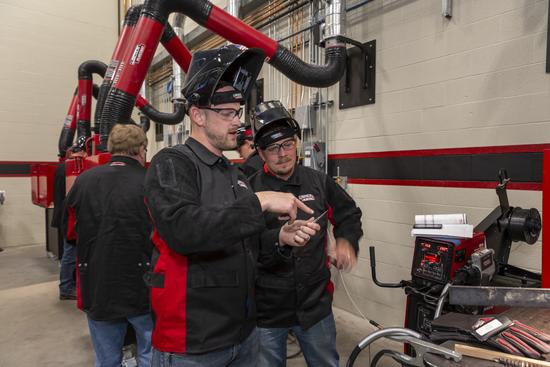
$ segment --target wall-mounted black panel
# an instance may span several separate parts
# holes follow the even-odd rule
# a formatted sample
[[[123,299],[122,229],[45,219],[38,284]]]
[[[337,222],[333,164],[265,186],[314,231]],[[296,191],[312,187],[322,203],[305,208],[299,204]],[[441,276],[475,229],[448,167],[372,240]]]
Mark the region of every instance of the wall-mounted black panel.
[[[356,46],[347,49],[347,64],[345,73],[339,83],[339,108],[343,109],[371,104],[375,103],[376,41],[376,39],[363,44],[363,50]]]

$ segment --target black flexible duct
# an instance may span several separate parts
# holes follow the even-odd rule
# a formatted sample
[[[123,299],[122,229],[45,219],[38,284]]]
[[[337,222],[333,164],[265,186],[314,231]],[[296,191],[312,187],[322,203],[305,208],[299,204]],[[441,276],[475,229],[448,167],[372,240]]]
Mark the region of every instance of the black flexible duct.
[[[71,126],[72,119],[75,118],[74,114],[76,114],[76,99],[78,88],[75,88],[73,95],[73,102],[75,106],[71,106],[62,128],[58,142],[58,150],[59,156],[63,157],[66,155],[66,151],[72,146],[76,129]],[[93,97],[97,100],[99,93],[99,88],[95,83],[93,86],[92,93]]]
[[[311,87],[323,88],[328,87],[339,81],[345,71],[346,63],[346,50],[345,46],[328,48],[325,53],[326,65],[314,65],[308,64],[303,61],[286,48],[279,45],[275,57],[271,59],[269,63],[290,79],[298,83]]]
[[[174,113],[162,113],[155,109],[152,105],[148,104],[140,108],[141,112],[155,122],[168,125],[175,125],[181,122],[185,116],[186,112],[183,102],[174,102]]]
[[[100,61],[96,60],[89,60],[84,62],[79,66],[78,71],[78,80],[92,80],[92,74],[97,74],[104,77],[107,66],[106,64]]]
[[[75,133],[75,129],[71,127],[71,123],[74,116],[73,114],[76,112],[76,97],[78,89],[75,88],[72,99],[70,108],[64,122],[60,135],[58,142],[58,154],[60,157],[64,157],[68,148],[72,145]]]
[[[150,128],[150,118],[142,114],[140,116],[140,127],[147,133]]]
[[[346,64],[346,47],[343,43],[332,47],[328,47],[326,51],[326,65],[307,64],[282,45],[279,45],[275,54],[268,62],[290,79],[300,84],[311,87],[327,87],[332,85],[340,80],[345,70]],[[198,0],[149,0],[145,2],[142,14],[147,14],[161,22],[166,23],[168,16],[171,12],[180,12],[189,17],[202,26],[205,26],[210,15],[213,5],[210,1]]]
[[[179,12],[189,17],[201,25],[204,25],[208,19],[213,5],[210,1],[198,0],[146,0],[143,7],[143,14],[146,14],[162,23],[166,24],[170,13]]]
[[[116,88],[110,88],[107,100],[103,109],[99,125],[100,143],[98,149],[102,151],[106,151],[108,137],[113,125],[116,123],[128,123],[134,106],[136,97]]]
[[[99,131],[100,119],[108,94],[112,84],[112,78],[118,66],[118,61],[115,66],[111,60],[111,64],[109,67],[105,77],[100,87],[99,93],[96,106],[94,117],[94,124]],[[137,5],[129,8],[126,13],[123,25],[123,27],[134,27],[138,21],[140,13],[142,9],[143,5]],[[117,45],[117,47],[123,46],[125,45]]]
[[[336,83],[341,77],[345,69],[346,59],[345,44],[338,43],[337,45],[327,48],[327,65],[323,66],[309,65],[304,62],[280,45],[275,46],[277,51],[273,51],[274,44],[264,46],[272,48],[268,56],[271,56],[271,63],[285,75],[303,85],[317,87],[325,87]],[[201,0],[146,0],[139,18],[146,18],[153,19],[162,25],[166,25],[169,14],[173,12],[179,12],[189,17],[199,24],[208,28],[212,28],[207,24],[214,8],[213,4],[209,1]],[[135,92],[130,93],[118,88],[112,88],[109,92],[105,106],[101,112],[100,124],[100,149],[104,149],[113,123],[127,121],[130,117],[133,106],[136,100]],[[213,21],[216,27],[222,27],[225,20],[229,21],[233,18],[217,8],[216,9],[219,19]],[[248,35],[251,42],[258,41],[252,33]],[[265,37],[263,42],[276,42]],[[246,37],[239,33],[235,38]],[[251,28],[251,32],[257,32]]]
[[[97,74],[104,78],[107,69],[107,65],[101,61],[93,60],[89,60],[84,62],[79,66],[78,71],[78,76],[79,80],[92,80],[93,74]],[[80,148],[84,148],[84,144],[87,139],[91,136],[91,127],[90,120],[81,119],[79,115],[77,123],[77,144]],[[99,91],[96,85],[96,99],[99,95]]]

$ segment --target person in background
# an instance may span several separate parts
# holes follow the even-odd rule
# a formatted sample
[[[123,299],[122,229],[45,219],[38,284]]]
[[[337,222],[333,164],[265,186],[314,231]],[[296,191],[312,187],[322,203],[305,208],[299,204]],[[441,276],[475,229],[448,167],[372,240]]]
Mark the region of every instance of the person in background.
[[[265,228],[262,212],[268,211],[287,216],[290,221],[278,232],[279,240],[294,246],[303,246],[320,226],[310,221],[294,220],[299,209],[311,214],[310,209],[291,194],[271,192],[253,193],[244,174],[223,156],[223,151],[234,150],[244,102],[262,66],[265,56],[262,51],[231,44],[217,49],[197,51],[193,55],[182,93],[187,102],[187,112],[192,124],[191,136],[185,143],[161,150],[152,160],[146,179],[146,200],[155,226],[153,237],[155,249],[152,277],[152,307],[155,318],[155,328],[153,334],[153,366],[192,367],[251,367],[257,365],[258,347],[254,293],[257,255],[260,237]]]
[[[62,230],[61,231],[64,214],[66,191],[66,159],[70,159],[84,156],[84,152],[74,147],[67,150],[65,154],[61,157],[61,161],[55,171],[53,198],[54,204],[54,209],[51,222],[51,227],[58,228],[58,232],[63,243],[63,250],[60,262],[59,300],[76,300],[76,283],[75,278],[76,254],[75,243],[67,240]]]
[[[251,127],[240,127],[237,132],[237,150],[240,156],[244,161],[240,167],[241,169],[247,177],[262,169],[264,163],[258,154],[255,148],[253,141],[253,135]]]
[[[332,308],[333,285],[330,279],[329,261],[339,269],[349,269],[355,265],[359,248],[358,242],[362,235],[361,211],[350,196],[326,174],[297,164],[297,148],[300,136],[299,125],[279,101],[269,101],[256,106],[254,118],[254,140],[260,156],[265,162],[266,167],[249,178],[252,188],[257,192],[269,190],[291,193],[313,209],[321,229],[302,247],[290,247],[281,243],[278,247],[266,246],[270,241],[262,241],[260,252],[256,294],[260,335],[260,367],[286,366],[286,342],[289,331],[293,332],[299,343],[308,366],[339,366],[339,357],[336,347],[336,331]],[[334,258],[329,259],[327,252],[327,226],[329,218],[334,227],[333,231],[336,241]],[[284,223],[276,215],[264,213],[266,224],[274,237]]]
[[[139,126],[116,124],[108,137],[108,149],[112,156],[108,163],[85,171],[77,177],[65,200],[68,212],[67,239],[76,239],[77,250],[79,286],[77,290],[77,304],[86,314],[96,358],[96,367],[111,367],[120,366],[123,358],[122,348],[129,323],[136,332],[138,361],[139,367],[150,366],[151,354],[151,336],[153,324],[150,312],[149,289],[143,280],[150,264],[152,245],[150,240],[151,225],[144,201],[144,185],[147,142],[145,133]]]

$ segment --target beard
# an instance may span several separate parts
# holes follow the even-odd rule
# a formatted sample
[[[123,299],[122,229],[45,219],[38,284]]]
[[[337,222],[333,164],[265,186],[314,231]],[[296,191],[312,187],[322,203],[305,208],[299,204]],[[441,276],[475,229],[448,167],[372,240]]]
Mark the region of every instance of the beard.
[[[221,133],[209,128],[211,126],[207,126],[205,130],[205,134],[213,146],[223,151],[236,149],[237,145],[236,138],[236,134],[232,134],[228,132]]]
[[[275,175],[280,176],[285,176],[291,173],[294,168],[294,164],[288,164],[288,163],[293,161],[294,160],[290,157],[286,156],[285,157],[281,157],[277,162],[276,164],[272,165],[272,167],[269,167],[270,169]]]

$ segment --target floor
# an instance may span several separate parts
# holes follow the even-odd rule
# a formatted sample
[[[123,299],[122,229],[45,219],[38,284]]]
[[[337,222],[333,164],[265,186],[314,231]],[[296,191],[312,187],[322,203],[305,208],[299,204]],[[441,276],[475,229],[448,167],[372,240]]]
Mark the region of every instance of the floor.
[[[28,246],[13,248],[8,247],[0,253],[0,324],[2,328],[0,335],[0,367],[16,367],[39,366],[43,367],[78,366],[93,366],[94,358],[84,314],[76,308],[75,301],[59,301],[58,296],[58,283],[57,279],[59,270],[57,261],[47,257],[44,246]],[[338,333],[337,344],[341,359],[341,366],[345,366],[349,355],[357,343],[374,329],[365,320],[342,310],[334,309]],[[369,350],[364,350],[355,362],[355,366],[369,366]],[[302,356],[298,356],[288,360],[288,367],[307,366]],[[395,366],[387,361],[377,366]],[[289,345],[289,354],[296,348]],[[380,348],[375,346],[372,352]]]

